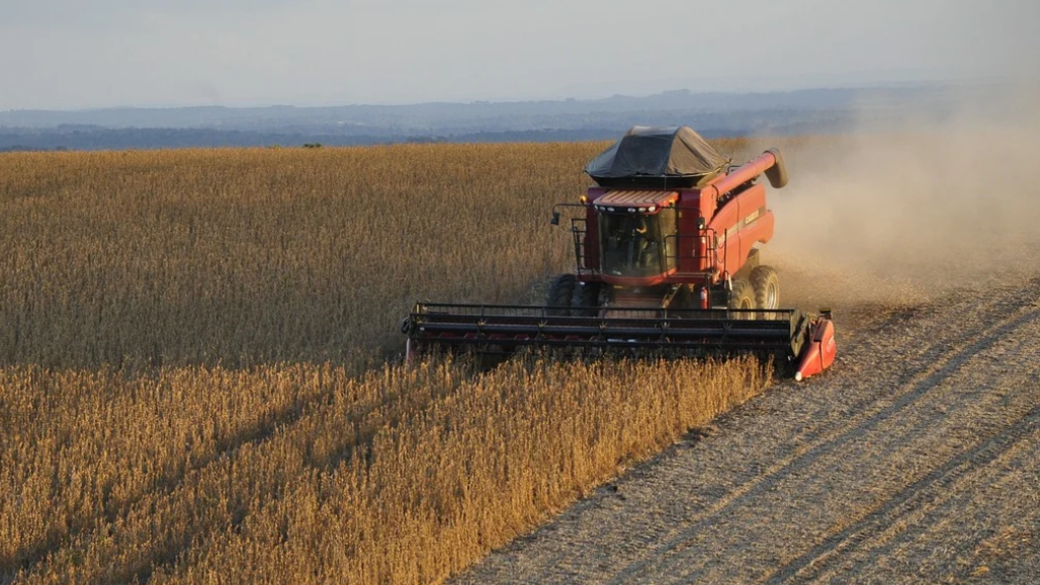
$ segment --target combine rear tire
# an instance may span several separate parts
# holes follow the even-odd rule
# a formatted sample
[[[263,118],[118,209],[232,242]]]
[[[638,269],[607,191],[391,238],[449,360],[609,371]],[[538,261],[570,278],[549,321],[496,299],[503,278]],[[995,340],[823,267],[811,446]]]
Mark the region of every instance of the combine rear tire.
[[[601,287],[600,283],[584,283],[575,285],[571,314],[572,316],[591,317],[595,317],[598,312]]]
[[[569,316],[576,281],[574,274],[565,274],[556,277],[552,283],[546,297],[546,305],[553,308],[547,310],[547,314],[551,316]]]
[[[776,271],[772,267],[766,266],[758,266],[750,273],[750,281],[754,290],[755,306],[760,309],[772,310],[778,309],[780,304],[779,297],[780,292],[779,279]]]
[[[729,293],[728,307],[731,309],[756,309],[754,289],[748,281],[742,279],[732,280],[732,289]]]

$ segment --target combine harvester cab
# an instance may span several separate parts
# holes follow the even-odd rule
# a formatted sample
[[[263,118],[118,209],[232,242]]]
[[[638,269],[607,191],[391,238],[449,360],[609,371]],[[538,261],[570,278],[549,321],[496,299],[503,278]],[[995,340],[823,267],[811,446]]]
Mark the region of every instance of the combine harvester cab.
[[[401,327],[408,336],[408,356],[452,350],[505,355],[526,347],[554,348],[583,353],[609,352],[707,356],[749,353],[767,358],[793,372],[797,381],[821,372],[832,364],[837,350],[829,310],[817,316],[779,307],[779,280],[775,269],[759,264],[758,247],[773,238],[774,216],[766,205],[766,187],[757,180],[764,174],[774,189],[787,185],[787,174],[780,152],[772,149],[739,167],[732,165],[691,129],[634,127],[615,144],[588,164],[585,170],[597,183],[577,203],[556,205],[552,223],[559,225],[564,213],[568,214],[576,258],[576,272],[558,276],[552,283],[544,306],[521,306],[418,303]]]

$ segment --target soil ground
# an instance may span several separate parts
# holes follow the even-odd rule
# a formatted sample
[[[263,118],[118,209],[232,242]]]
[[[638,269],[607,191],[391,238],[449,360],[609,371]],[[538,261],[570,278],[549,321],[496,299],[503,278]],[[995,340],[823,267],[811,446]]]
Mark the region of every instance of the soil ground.
[[[944,289],[911,305],[889,300],[903,295],[863,295],[835,305],[840,355],[832,371],[802,383],[781,380],[765,394],[693,433],[658,457],[633,468],[532,533],[499,550],[455,580],[458,585],[498,583],[871,583],[970,582],[1023,583],[1040,579],[1040,339],[1040,275],[1023,273],[981,286]],[[786,296],[806,302],[841,300],[841,290],[810,293],[796,272]]]

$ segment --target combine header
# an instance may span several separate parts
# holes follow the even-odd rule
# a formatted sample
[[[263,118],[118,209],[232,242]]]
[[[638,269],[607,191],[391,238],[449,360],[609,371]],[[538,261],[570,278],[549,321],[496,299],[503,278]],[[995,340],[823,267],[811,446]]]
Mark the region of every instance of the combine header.
[[[505,355],[524,347],[554,347],[566,350],[619,351],[657,350],[667,354],[703,356],[743,353],[771,357],[794,372],[799,381],[832,365],[836,349],[829,311],[817,316],[779,307],[779,281],[775,269],[759,264],[758,246],[772,239],[775,218],[766,205],[766,188],[757,180],[764,174],[774,189],[786,186],[787,174],[780,152],[772,149],[736,168],[691,129],[634,127],[618,142],[589,163],[585,170],[597,183],[575,204],[557,204],[552,213],[556,225],[567,211],[576,255],[576,273],[557,276],[549,289],[545,306],[515,306],[418,303],[401,327],[408,336],[408,355],[450,350]]]

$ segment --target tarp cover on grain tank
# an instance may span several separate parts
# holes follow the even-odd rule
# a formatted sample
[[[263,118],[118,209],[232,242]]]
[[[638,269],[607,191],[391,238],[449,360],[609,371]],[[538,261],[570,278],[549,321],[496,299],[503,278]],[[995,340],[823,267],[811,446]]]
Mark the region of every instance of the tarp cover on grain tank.
[[[716,174],[730,161],[722,156],[698,134],[689,127],[658,127],[636,126],[628,131],[623,138],[590,162],[584,170],[602,187],[633,186],[675,188],[700,186]]]

